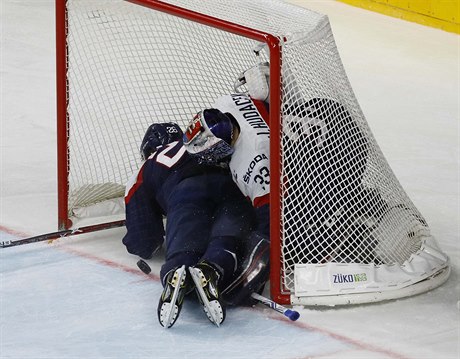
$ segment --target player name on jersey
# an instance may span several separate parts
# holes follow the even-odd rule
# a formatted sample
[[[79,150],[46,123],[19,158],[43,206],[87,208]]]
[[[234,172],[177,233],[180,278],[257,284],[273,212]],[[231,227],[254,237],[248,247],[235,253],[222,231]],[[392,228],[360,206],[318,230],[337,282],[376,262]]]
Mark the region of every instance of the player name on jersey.
[[[243,118],[247,120],[247,122],[250,126],[256,130],[257,135],[269,135],[269,128],[265,121],[260,114],[257,109],[253,102],[248,96],[240,94],[232,94],[231,96],[234,103],[238,109],[242,114]]]

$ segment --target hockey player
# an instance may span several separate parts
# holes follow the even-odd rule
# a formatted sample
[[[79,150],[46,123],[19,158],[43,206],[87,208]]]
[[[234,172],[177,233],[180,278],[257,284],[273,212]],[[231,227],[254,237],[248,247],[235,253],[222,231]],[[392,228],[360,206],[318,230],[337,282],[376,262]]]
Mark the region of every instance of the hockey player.
[[[166,258],[160,273],[164,288],[158,304],[158,320],[163,327],[171,327],[177,319],[181,310],[185,294],[195,287],[197,294],[210,321],[218,326],[225,320],[225,308],[220,292],[224,288],[234,279],[238,241],[248,234],[254,219],[254,212],[233,182],[228,171],[216,166],[199,165],[185,150],[182,141],[183,134],[178,125],[170,123],[150,125],[142,142],[141,151],[144,162],[139,170],[127,184],[125,197],[127,234],[122,238],[128,252],[147,259],[161,246],[165,235]],[[163,223],[163,216],[167,217],[165,230]]]
[[[247,94],[242,93],[226,95],[217,99],[212,108],[205,109],[197,114],[186,129],[184,137],[184,145],[188,152],[201,163],[211,165],[217,165],[228,164],[233,179],[245,197],[249,199],[255,209],[257,220],[257,227],[245,241],[246,249],[243,255],[248,258],[260,255],[256,266],[240,270],[243,275],[228,287],[229,292],[236,295],[230,295],[228,300],[237,305],[246,299],[251,292],[257,292],[263,290],[263,284],[268,280],[269,270],[269,202],[270,180],[269,145],[270,131],[267,123],[268,117],[268,103],[262,100],[268,97],[268,86],[257,93],[256,99]],[[263,81],[258,82],[263,85]]]
[[[191,122],[185,132],[184,139],[184,145],[187,151],[201,163],[206,164],[213,164],[228,163],[233,179],[241,191],[252,203],[256,210],[258,221],[257,232],[267,237],[269,236],[269,203],[270,181],[269,146],[269,128],[266,122],[268,112],[262,102],[253,100],[246,94],[232,94],[220,97],[213,106],[198,113]]]

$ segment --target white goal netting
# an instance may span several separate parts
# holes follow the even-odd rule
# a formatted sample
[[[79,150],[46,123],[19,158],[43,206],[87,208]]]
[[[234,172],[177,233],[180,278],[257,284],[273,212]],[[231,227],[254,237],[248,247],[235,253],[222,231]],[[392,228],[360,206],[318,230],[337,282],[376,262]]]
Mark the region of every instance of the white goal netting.
[[[404,290],[444,273],[438,284],[448,277],[448,259],[438,248],[425,220],[402,189],[386,161],[369,128],[351,88],[337,50],[327,16],[278,1],[171,0],[167,3],[276,36],[281,46],[281,94],[279,163],[272,163],[281,173],[279,193],[280,218],[270,218],[280,222],[280,233],[271,243],[280,247],[279,262],[272,267],[271,282],[279,281],[279,296],[290,296],[291,303],[330,304],[370,301],[399,296],[395,294],[378,296],[374,293],[397,291],[406,296],[431,287],[423,284],[422,289]],[[184,127],[196,112],[211,105],[218,96],[232,92],[235,80],[242,71],[262,61],[270,61],[268,51],[263,49],[257,57],[253,50],[259,43],[247,37],[121,0],[67,0],[67,92],[69,216],[76,217],[86,208],[102,201],[123,197],[125,183],[140,164],[139,146],[145,131],[151,123],[173,121]]]

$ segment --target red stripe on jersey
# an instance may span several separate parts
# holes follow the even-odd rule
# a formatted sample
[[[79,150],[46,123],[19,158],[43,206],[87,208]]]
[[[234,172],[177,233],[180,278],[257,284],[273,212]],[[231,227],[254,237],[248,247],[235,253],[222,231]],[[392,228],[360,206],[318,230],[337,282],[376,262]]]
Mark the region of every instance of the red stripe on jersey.
[[[255,198],[253,202],[253,206],[256,208],[262,207],[263,205],[268,204],[269,204],[269,194],[266,194],[266,195],[259,197]]]
[[[264,101],[253,99],[251,97],[251,99],[255,105],[258,111],[267,125],[269,125],[269,111],[268,111],[266,103]]]
[[[143,181],[143,173],[145,165],[143,165],[139,171],[139,172],[136,178],[136,182],[132,185],[127,194],[125,197],[125,204],[128,204],[130,200],[133,196],[139,187],[142,185]]]

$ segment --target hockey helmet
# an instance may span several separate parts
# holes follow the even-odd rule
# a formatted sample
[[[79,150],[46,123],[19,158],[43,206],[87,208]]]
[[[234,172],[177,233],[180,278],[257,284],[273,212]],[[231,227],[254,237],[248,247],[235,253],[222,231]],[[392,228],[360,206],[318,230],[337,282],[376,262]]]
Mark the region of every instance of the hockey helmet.
[[[233,153],[233,149],[231,145],[234,132],[231,118],[217,109],[206,109],[194,115],[195,116],[188,126],[184,134],[184,145],[186,149],[190,154],[198,159],[200,163],[215,164],[227,160]]]
[[[150,125],[145,134],[140,147],[140,151],[142,160],[146,160],[158,147],[171,143],[175,141],[182,141],[183,133],[181,129],[177,124],[173,123],[156,123],[151,125]]]

